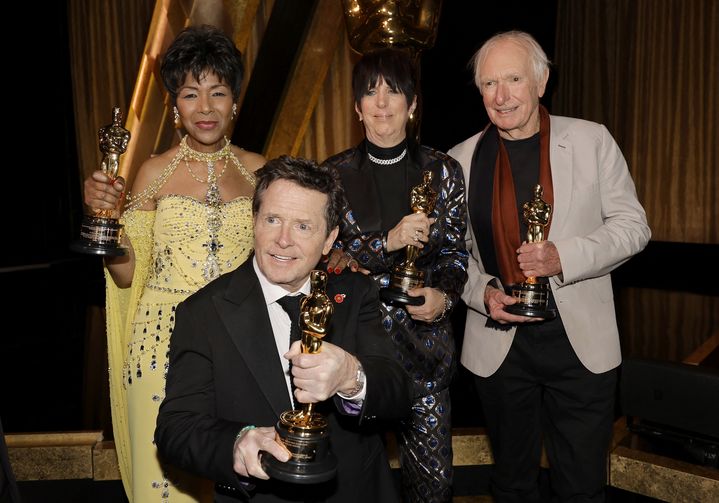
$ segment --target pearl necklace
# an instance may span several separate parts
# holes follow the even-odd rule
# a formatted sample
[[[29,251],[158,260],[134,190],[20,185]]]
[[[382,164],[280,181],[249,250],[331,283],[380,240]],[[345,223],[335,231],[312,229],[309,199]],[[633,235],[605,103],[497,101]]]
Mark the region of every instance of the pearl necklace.
[[[181,140],[179,154],[183,159],[188,171],[193,179],[199,183],[206,183],[210,184],[217,181],[224,173],[227,165],[228,159],[231,155],[230,142],[224,137],[226,143],[223,148],[215,152],[208,153],[196,151],[186,144],[187,135]],[[200,179],[191,169],[188,159],[195,160],[202,162],[206,162],[208,170],[208,175],[206,180]],[[214,164],[220,160],[224,160],[223,168],[219,174],[215,176],[214,171]]]
[[[202,184],[209,183],[214,180],[215,181],[220,178],[221,178],[225,171],[227,164],[226,160],[221,171],[218,175],[214,176],[214,163],[209,162],[207,163],[208,175],[206,180],[199,179],[192,170],[189,163],[187,158],[184,158],[185,165],[189,173],[194,180]]]
[[[368,157],[373,163],[381,165],[391,165],[397,163],[403,159],[407,153],[407,148],[405,148],[399,155],[393,158],[389,159],[381,159],[374,156],[368,152]]]

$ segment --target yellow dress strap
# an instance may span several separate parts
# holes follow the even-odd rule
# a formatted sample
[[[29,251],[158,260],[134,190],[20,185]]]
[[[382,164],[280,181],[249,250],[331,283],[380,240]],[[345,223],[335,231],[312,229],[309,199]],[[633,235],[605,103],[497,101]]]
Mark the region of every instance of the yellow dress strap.
[[[122,215],[121,222],[125,225],[124,230],[131,243],[135,257],[135,264],[131,288],[121,289],[116,286],[107,269],[105,269],[106,285],[106,314],[111,408],[114,437],[119,466],[126,494],[132,497],[130,440],[126,389],[123,380],[123,367],[127,354],[131,335],[132,321],[149,273],[153,243],[153,228],[156,211],[129,210]]]

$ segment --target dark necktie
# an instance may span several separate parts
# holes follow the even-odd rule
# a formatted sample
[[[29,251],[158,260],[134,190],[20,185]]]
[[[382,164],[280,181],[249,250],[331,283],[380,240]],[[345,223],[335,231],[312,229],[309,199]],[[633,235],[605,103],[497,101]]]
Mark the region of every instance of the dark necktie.
[[[282,307],[289,316],[291,324],[289,345],[291,346],[294,341],[300,340],[299,315],[300,317],[300,301],[303,297],[303,295],[299,295],[291,296],[287,295],[277,300],[278,304]],[[295,401],[294,391],[296,390],[291,372],[292,365],[290,361],[290,376],[293,407],[297,409],[298,405]]]

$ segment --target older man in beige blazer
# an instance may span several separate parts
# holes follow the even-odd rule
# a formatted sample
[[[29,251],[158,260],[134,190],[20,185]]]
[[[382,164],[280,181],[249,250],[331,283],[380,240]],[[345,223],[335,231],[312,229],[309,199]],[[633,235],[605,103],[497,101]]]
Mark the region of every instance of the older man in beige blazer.
[[[468,206],[469,279],[462,294],[468,308],[461,363],[473,373],[485,414],[495,460],[491,486],[495,501],[538,501],[537,481],[542,442],[550,459],[551,488],[560,501],[603,501],[606,476],[606,452],[611,434],[617,365],[622,361],[609,272],[643,249],[651,235],[624,157],[606,127],[592,122],[550,115],[539,104],[550,71],[544,51],[529,34],[511,31],[490,38],[474,56],[475,79],[491,122],[486,129],[449,150],[464,168]],[[529,276],[547,277],[551,290],[549,307],[559,313],[554,320],[546,321],[508,313],[504,308],[517,302],[505,289]],[[522,202],[529,200],[536,183],[541,183],[554,209],[544,243],[521,243],[527,228],[520,218]]]

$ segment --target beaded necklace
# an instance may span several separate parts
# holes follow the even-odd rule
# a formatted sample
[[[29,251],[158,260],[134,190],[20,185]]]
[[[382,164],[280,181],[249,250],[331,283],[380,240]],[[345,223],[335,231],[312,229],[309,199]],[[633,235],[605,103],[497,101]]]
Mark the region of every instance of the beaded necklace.
[[[187,135],[181,140],[178,155],[182,157],[192,178],[201,183],[207,183],[208,187],[205,198],[205,202],[212,207],[216,207],[222,202],[219,192],[219,188],[217,184],[218,179],[223,175],[229,158],[234,158],[230,146],[230,142],[225,136],[225,146],[221,149],[215,152],[208,153],[196,151],[187,145]],[[189,160],[194,160],[206,163],[208,172],[207,179],[204,181],[198,178],[192,171],[189,164]],[[225,161],[222,171],[216,176],[214,168],[216,162],[221,160]]]
[[[156,194],[175,170],[181,161],[184,161],[193,179],[199,182],[208,184],[205,200],[207,208],[207,219],[208,239],[202,245],[207,251],[207,256],[203,263],[202,276],[208,282],[221,275],[218,253],[223,246],[219,239],[219,232],[222,225],[221,210],[222,201],[217,181],[223,174],[228,163],[233,162],[239,171],[244,172],[244,168],[231,150],[231,145],[229,140],[225,137],[225,144],[219,151],[208,153],[196,151],[187,145],[187,134],[180,142],[178,151],[166,168],[147,188],[137,195],[130,197],[129,195],[125,211],[137,209]],[[199,161],[207,164],[208,173],[207,180],[200,180],[190,169],[189,160]],[[215,175],[215,163],[224,159],[224,166],[219,175]]]
[[[187,145],[187,135],[181,141],[178,155],[183,158],[191,175],[195,180],[208,185],[205,201],[208,208],[207,213],[208,239],[202,246],[206,248],[208,254],[203,264],[203,278],[208,282],[219,276],[221,272],[219,262],[218,253],[223,246],[219,239],[219,233],[222,223],[220,206],[222,202],[217,182],[224,172],[229,158],[235,159],[232,153],[229,140],[225,139],[225,146],[216,152],[208,153],[195,151]],[[206,162],[208,171],[207,180],[203,182],[196,177],[190,168],[188,159]],[[225,160],[223,170],[217,176],[214,169],[216,161]]]

